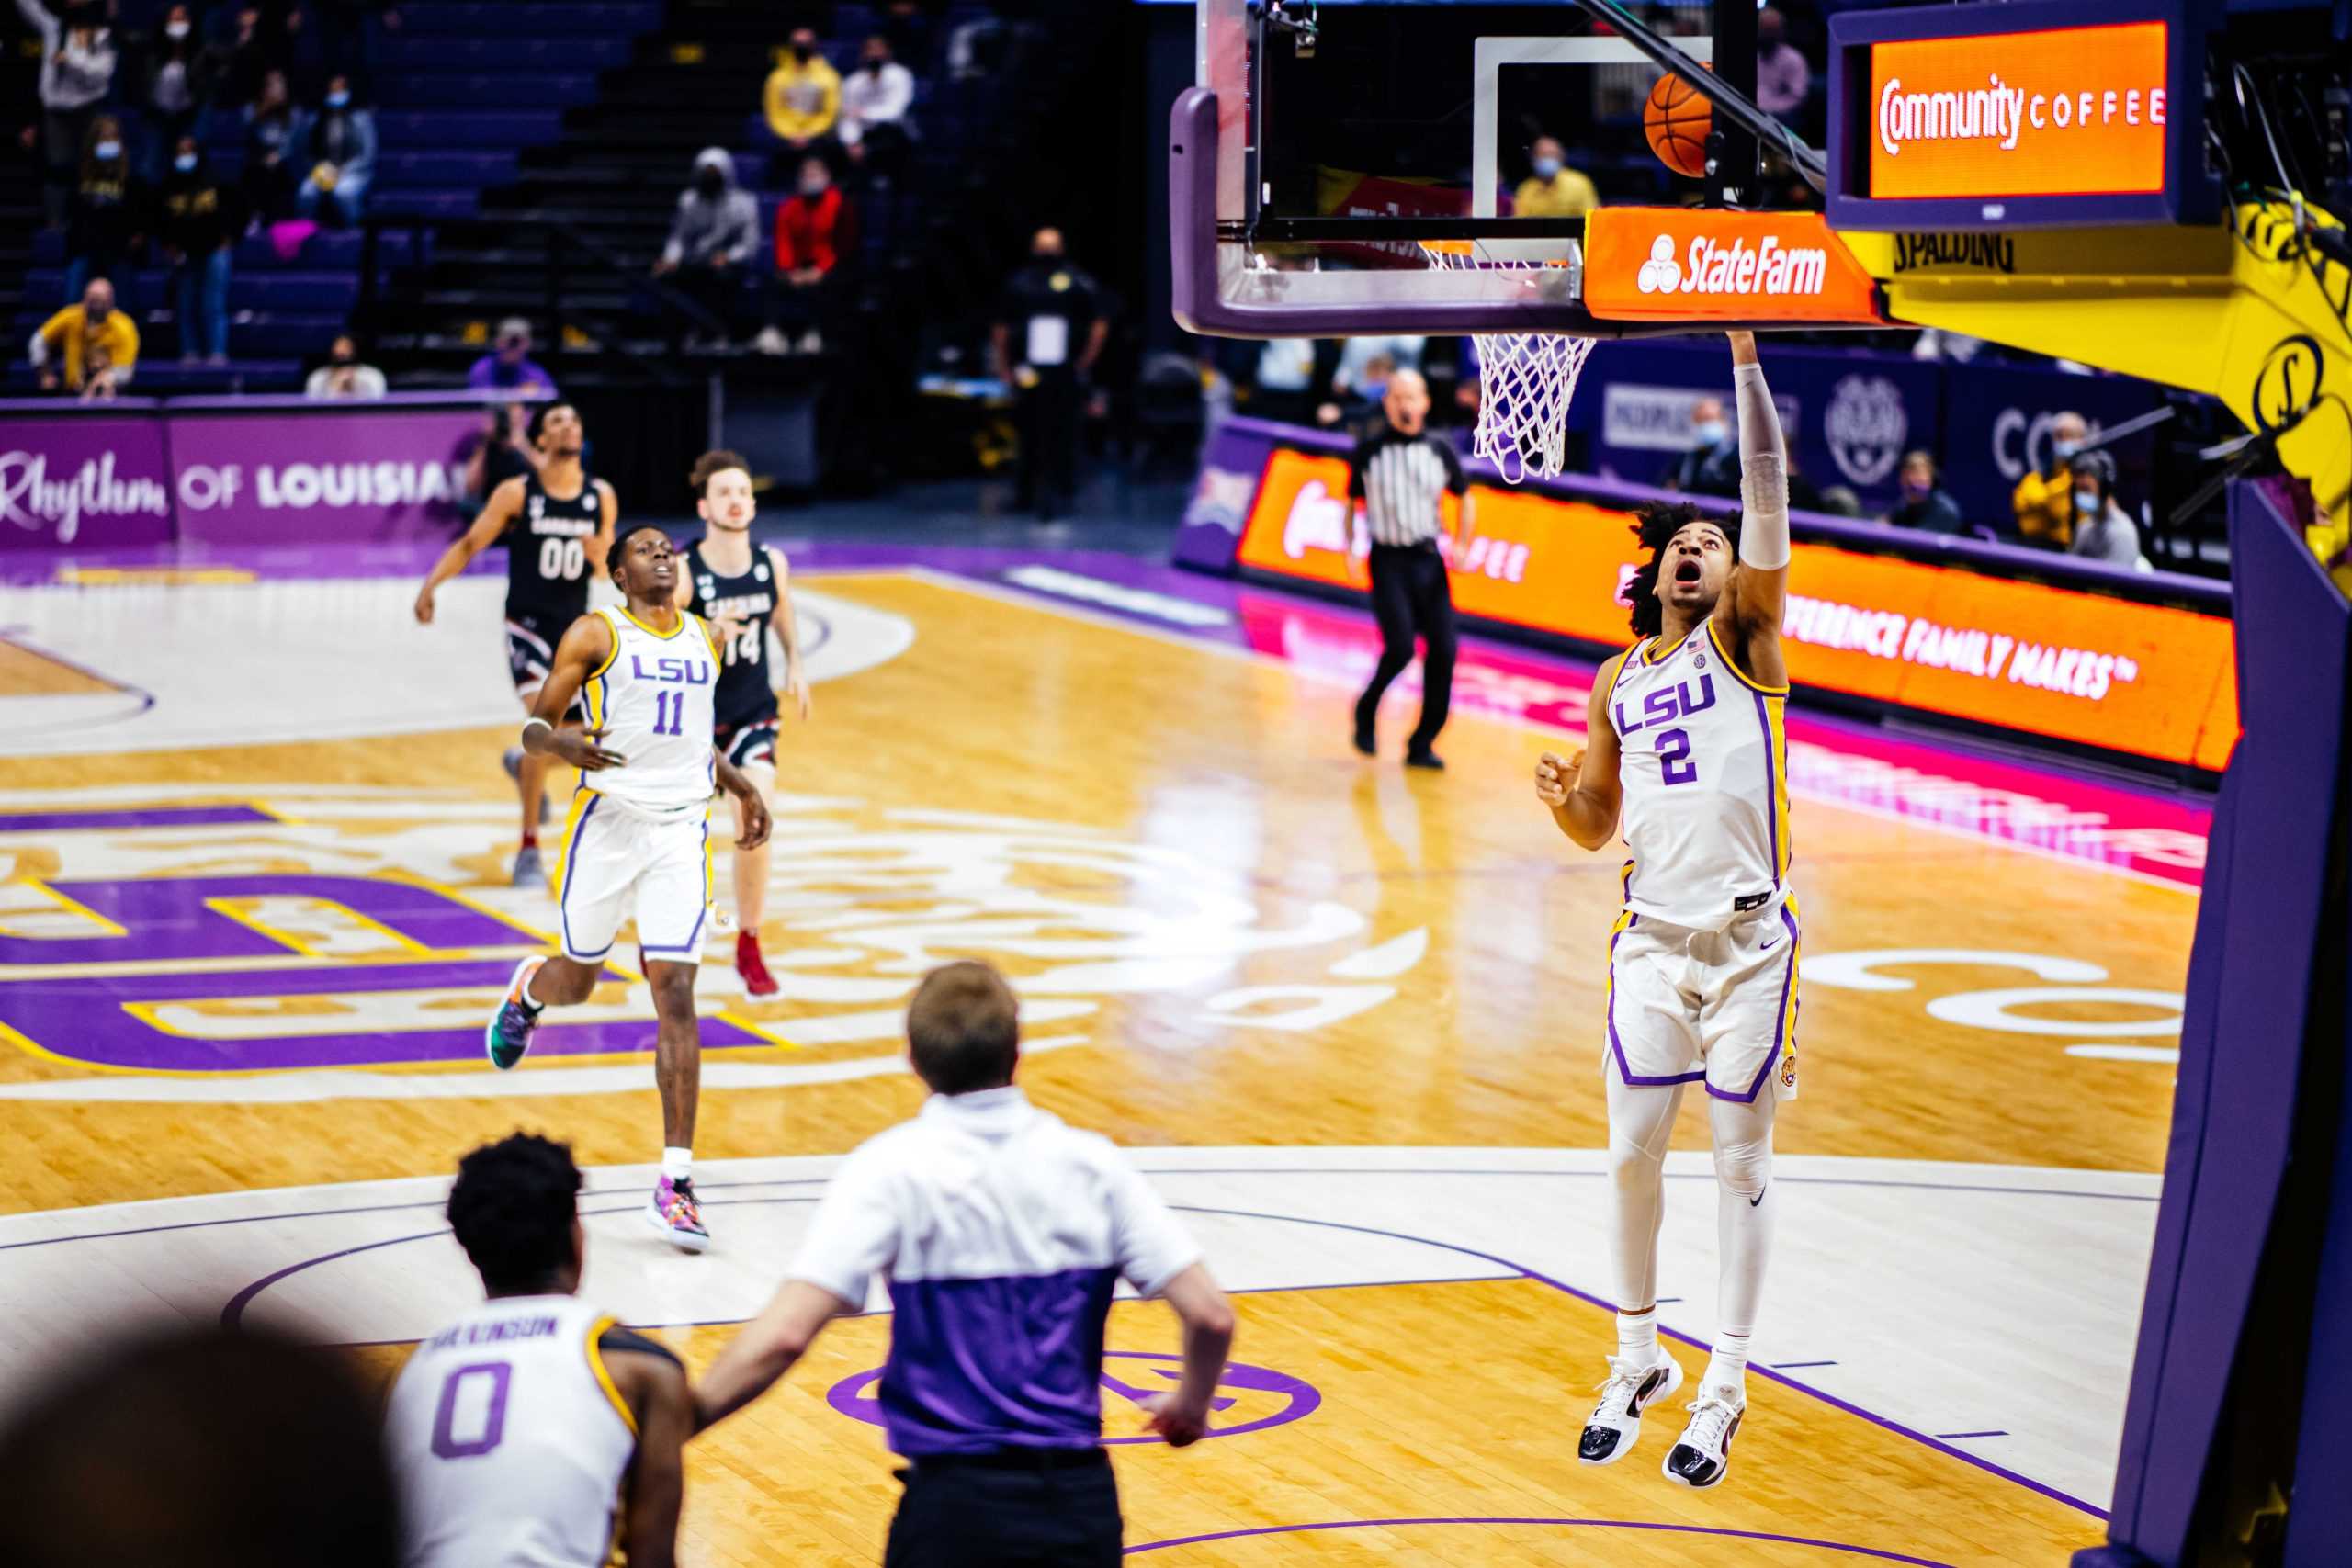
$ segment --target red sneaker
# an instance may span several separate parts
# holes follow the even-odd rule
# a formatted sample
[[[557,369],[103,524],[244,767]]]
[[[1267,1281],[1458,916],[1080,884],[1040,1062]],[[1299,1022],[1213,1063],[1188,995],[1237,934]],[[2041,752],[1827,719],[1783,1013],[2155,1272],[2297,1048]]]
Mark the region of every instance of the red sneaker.
[[[776,994],[780,987],[764,964],[756,931],[747,930],[738,932],[735,965],[751,996],[760,997]]]

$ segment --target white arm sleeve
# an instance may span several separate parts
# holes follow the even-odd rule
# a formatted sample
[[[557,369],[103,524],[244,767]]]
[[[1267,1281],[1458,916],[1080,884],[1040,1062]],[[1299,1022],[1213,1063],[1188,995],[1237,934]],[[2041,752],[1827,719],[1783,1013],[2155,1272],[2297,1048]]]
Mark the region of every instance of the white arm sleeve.
[[[36,367],[45,366],[49,358],[49,345],[42,331],[36,329],[28,341],[28,352],[29,363]]]
[[[1791,559],[1784,440],[1777,410],[1767,387],[1760,365],[1735,367],[1742,468],[1743,510],[1739,555],[1742,563],[1764,571],[1787,568]]]

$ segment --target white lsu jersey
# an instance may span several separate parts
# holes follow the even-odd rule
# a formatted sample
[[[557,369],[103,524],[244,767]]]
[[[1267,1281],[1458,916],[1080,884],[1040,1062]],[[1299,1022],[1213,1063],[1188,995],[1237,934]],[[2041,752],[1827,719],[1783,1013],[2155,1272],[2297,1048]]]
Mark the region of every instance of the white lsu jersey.
[[[718,660],[706,622],[681,610],[677,626],[667,636],[651,629],[622,607],[603,606],[592,612],[605,618],[613,630],[612,656],[590,674],[582,690],[590,730],[604,747],[626,758],[626,765],[582,775],[583,786],[644,815],[664,818],[699,814],[707,805],[715,784],[714,703]]]
[[[1629,649],[1607,696],[1607,715],[1621,741],[1623,837],[1633,855],[1626,867],[1625,906],[1642,917],[1699,931],[1721,931],[1740,915],[1765,907],[1782,889],[1790,860],[1784,710],[1787,687],[1762,687],[1736,668],[1711,619],[1675,645],[1650,637]]]
[[[622,1487],[637,1450],[636,1423],[612,1383],[595,1343],[615,1320],[572,1295],[544,1295],[492,1299],[420,1345],[393,1386],[386,1416],[387,1440],[402,1497],[404,1568],[597,1568],[610,1554]]]

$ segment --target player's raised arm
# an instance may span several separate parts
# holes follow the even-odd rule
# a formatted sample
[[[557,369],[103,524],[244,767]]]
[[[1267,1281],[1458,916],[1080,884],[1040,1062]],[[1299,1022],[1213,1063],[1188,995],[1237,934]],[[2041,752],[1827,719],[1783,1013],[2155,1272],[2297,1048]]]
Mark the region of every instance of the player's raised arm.
[[[1535,769],[1536,795],[1550,810],[1562,831],[1586,850],[1603,848],[1617,829],[1622,802],[1620,740],[1607,713],[1608,694],[1627,654],[1620,654],[1605,664],[1597,674],[1588,703],[1587,745],[1564,760],[1552,751],[1544,753]]]
[[[812,716],[812,704],[808,682],[804,670],[789,583],[787,560],[781,553],[771,548],[766,551],[777,586],[776,604],[771,618],[785,654],[785,682],[782,690],[796,700],[800,719],[806,723]]]
[[[619,1392],[637,1419],[638,1445],[627,1482],[627,1505],[623,1510],[624,1560],[632,1568],[673,1568],[683,1499],[683,1446],[695,1430],[694,1395],[682,1366],[668,1356],[643,1351],[605,1350],[603,1359]]]
[[[588,773],[625,765],[626,758],[601,746],[584,729],[558,728],[591,671],[601,670],[616,651],[611,625],[600,614],[581,616],[563,635],[530,718],[526,720],[520,738],[525,750],[537,754],[553,755]]]
[[[1749,675],[1767,686],[1785,685],[1787,677],[1780,643],[1791,548],[1785,443],[1777,409],[1769,392],[1751,333],[1728,333],[1733,351],[1742,467],[1742,512],[1738,562],[1723,602],[1736,649],[1742,652]]]
[[[450,544],[431,570],[415,601],[414,615],[419,624],[430,624],[435,616],[435,596],[439,586],[462,572],[474,558],[500,537],[521,509],[525,482],[517,477],[502,482],[489,496],[482,510],[467,532]]]

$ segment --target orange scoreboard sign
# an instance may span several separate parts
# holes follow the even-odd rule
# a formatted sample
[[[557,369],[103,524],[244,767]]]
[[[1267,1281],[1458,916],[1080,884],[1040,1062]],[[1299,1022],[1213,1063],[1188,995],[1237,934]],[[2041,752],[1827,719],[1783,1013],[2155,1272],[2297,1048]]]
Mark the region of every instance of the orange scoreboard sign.
[[[1871,46],[1869,192],[1880,198],[2154,194],[2165,188],[2168,116],[2168,23],[2153,20],[2105,26],[1883,42]]]
[[[2219,616],[1802,541],[1795,544],[1782,640],[1796,683],[2176,763],[2220,770],[2238,735],[2231,622]],[[1456,606],[1467,615],[1602,645],[1631,642],[1622,590],[1642,558],[1623,510],[1525,490],[1475,486],[1470,536],[1449,542],[1450,579]],[[1278,447],[1269,459],[1239,545],[1238,560],[1248,569],[1337,586],[1362,588],[1363,569],[1346,553],[1360,548],[1343,459]],[[1449,496],[1446,525],[1458,530],[1459,514]]]

